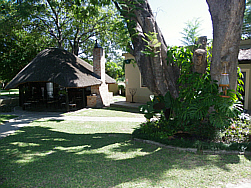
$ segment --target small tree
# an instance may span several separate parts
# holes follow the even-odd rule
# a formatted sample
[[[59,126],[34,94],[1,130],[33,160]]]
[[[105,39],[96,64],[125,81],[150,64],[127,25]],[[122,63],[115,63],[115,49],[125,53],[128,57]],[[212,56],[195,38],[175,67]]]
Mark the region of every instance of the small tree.
[[[187,21],[185,24],[187,25],[185,26],[187,27],[183,28],[183,32],[180,33],[183,35],[182,39],[184,40],[181,40],[184,45],[187,46],[193,45],[197,42],[196,41],[200,34],[200,30],[201,22],[199,18],[196,18],[191,21]]]

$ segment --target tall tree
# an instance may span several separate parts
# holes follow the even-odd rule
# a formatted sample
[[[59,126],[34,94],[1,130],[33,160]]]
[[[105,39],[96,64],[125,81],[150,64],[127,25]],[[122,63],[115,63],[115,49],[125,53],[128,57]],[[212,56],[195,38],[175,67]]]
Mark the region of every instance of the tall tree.
[[[155,94],[159,94],[164,95],[169,90],[174,97],[178,97],[178,88],[176,83],[179,75],[179,68],[171,62],[167,64],[166,60],[167,58],[167,45],[155,19],[149,4],[147,0],[141,1],[143,0],[130,1],[132,0],[124,0],[122,1],[118,0],[114,2],[117,8],[121,13],[127,21],[127,25],[132,41],[131,45],[129,46],[130,52],[135,58],[142,75],[142,77],[150,90]],[[148,36],[152,34],[157,34],[156,39],[162,44],[159,46],[154,46],[154,44]],[[145,45],[150,45],[154,54],[153,56],[148,56],[142,53],[146,49]]]
[[[30,21],[29,29],[34,30],[43,30],[44,35],[49,36],[55,41],[55,46],[59,48],[63,48],[77,55],[81,54],[85,56],[89,56],[94,43],[93,41],[95,37],[104,44],[107,43],[107,48],[123,49],[125,42],[130,38],[126,34],[126,29],[120,16],[114,5],[104,1],[102,2],[90,0],[63,0],[59,1],[55,0],[23,0],[17,8],[17,12],[25,17],[29,17]],[[25,11],[22,9],[30,9]],[[109,41],[117,41],[115,43]]]
[[[211,71],[211,75],[212,79],[220,81],[220,77],[224,67],[223,63],[227,62],[227,72],[230,76],[230,89],[236,89],[237,79],[237,75],[238,57],[239,47],[241,36],[241,32],[245,7],[245,0],[223,0],[219,1],[213,0],[207,0],[207,2],[211,16],[213,25],[213,43],[212,56]]]
[[[16,16],[16,5],[9,1],[5,0],[0,0],[1,5],[0,10],[0,68],[0,80],[9,81],[25,66],[36,56],[36,54],[47,46],[49,46],[51,41],[47,37],[43,36],[39,30],[34,30],[31,32],[25,27],[30,21],[26,19],[19,19],[13,20],[12,18]]]
[[[58,47],[63,48],[75,54],[85,58],[92,57],[92,52],[94,43],[94,39],[99,39],[99,43],[105,48],[108,60],[117,56],[117,49],[125,49],[126,44],[130,41],[130,38],[126,26],[114,5],[108,1],[88,0],[63,0],[59,1],[53,0],[24,0],[20,1],[12,0],[0,0],[0,64],[1,62],[0,79],[7,80],[11,79],[26,65],[35,57],[37,53],[45,48],[52,47]]]
[[[148,0],[138,0],[134,1],[128,0],[114,0],[115,5],[128,22],[128,27],[132,41],[131,52],[135,57],[143,78],[149,89],[156,94],[160,94],[164,95],[168,89],[174,97],[178,96],[176,81],[179,75],[179,69],[171,62],[166,63],[166,58],[167,46],[160,30],[153,16]],[[245,0],[223,0],[219,1],[213,0],[207,0],[213,24],[213,45],[211,71],[212,79],[219,81],[221,73],[223,69],[223,62],[228,62],[227,70],[230,75],[230,88],[235,90],[237,79],[237,68],[239,45],[241,34],[241,30],[245,5]],[[161,43],[161,47],[153,48],[157,53],[153,56],[147,56],[141,53],[145,48],[147,38],[147,34],[152,33],[150,32],[157,33],[157,40]]]

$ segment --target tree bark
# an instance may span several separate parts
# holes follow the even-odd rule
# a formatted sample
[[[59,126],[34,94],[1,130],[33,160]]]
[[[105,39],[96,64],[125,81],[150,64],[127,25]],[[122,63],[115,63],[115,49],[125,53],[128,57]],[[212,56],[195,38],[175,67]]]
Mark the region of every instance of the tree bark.
[[[124,6],[118,1],[114,1],[114,3],[126,20],[129,20],[128,25],[128,29],[132,40],[131,53],[135,58],[143,79],[146,84],[151,91],[156,95],[165,95],[168,90],[174,98],[178,97],[178,91],[177,80],[179,76],[179,68],[171,63],[167,64],[167,46],[163,36],[158,26],[151,9],[149,4],[147,0],[141,1],[124,0],[125,6]],[[148,40],[146,34],[150,34],[148,33],[153,32],[158,34],[157,37],[158,41],[161,42],[161,46],[155,50],[160,51],[155,57],[144,55],[141,51],[145,51],[147,43],[142,39]]]
[[[143,78],[149,89],[155,94],[165,95],[168,90],[174,98],[178,97],[178,91],[177,80],[179,76],[179,68],[171,63],[167,64],[167,46],[160,30],[156,22],[149,4],[147,0],[113,0],[115,5],[127,22],[130,35],[132,40],[131,53],[135,58]],[[223,63],[228,62],[227,72],[230,74],[230,89],[236,89],[237,77],[237,70],[239,46],[241,35],[241,31],[245,6],[245,0],[207,0],[213,24],[213,44],[211,69],[211,75],[213,80],[220,81],[220,77],[223,70]],[[141,52],[146,50],[145,49],[146,42],[142,39],[148,40],[146,35],[151,32],[158,33],[158,41],[162,43],[158,50],[161,52],[155,57],[147,56]]]
[[[206,48],[207,42],[207,37],[205,36],[201,36],[198,41],[197,44],[198,45],[198,49],[195,50],[193,54],[193,62],[192,71],[195,72],[203,74],[206,72],[207,64],[207,52]]]
[[[227,62],[228,66],[227,67],[227,73],[229,74],[230,84],[230,89],[236,89],[237,81],[237,73],[238,59],[239,45],[241,37],[241,30],[242,26],[245,7],[245,0],[207,0],[207,2],[211,16],[213,25],[213,46],[212,55],[211,72],[211,76],[213,80],[220,81],[220,77],[223,70],[223,63]]]

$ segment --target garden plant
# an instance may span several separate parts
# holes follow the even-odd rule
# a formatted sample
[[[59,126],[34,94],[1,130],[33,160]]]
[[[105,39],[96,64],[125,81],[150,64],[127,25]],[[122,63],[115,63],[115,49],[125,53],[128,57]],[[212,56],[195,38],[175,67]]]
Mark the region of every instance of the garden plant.
[[[250,120],[248,114],[243,113],[242,105],[239,99],[241,96],[238,91],[230,90],[227,91],[228,98],[222,97],[223,93],[221,92],[217,82],[211,79],[210,72],[210,62],[206,72],[203,74],[197,73],[192,71],[192,58],[193,54],[189,47],[185,48],[172,47],[168,51],[168,62],[180,67],[180,76],[178,80],[179,90],[179,96],[174,99],[168,91],[165,96],[154,96],[147,104],[140,107],[140,111],[144,113],[149,122],[145,123],[142,123],[139,129],[135,130],[133,134],[136,137],[151,139],[170,144],[182,146],[197,147],[199,142],[197,141],[205,143],[209,148],[213,145],[217,145],[216,148],[227,149],[233,148],[231,149],[243,150],[243,148],[251,150],[250,139]],[[240,79],[238,89],[242,89]],[[242,76],[239,71],[239,76]]]

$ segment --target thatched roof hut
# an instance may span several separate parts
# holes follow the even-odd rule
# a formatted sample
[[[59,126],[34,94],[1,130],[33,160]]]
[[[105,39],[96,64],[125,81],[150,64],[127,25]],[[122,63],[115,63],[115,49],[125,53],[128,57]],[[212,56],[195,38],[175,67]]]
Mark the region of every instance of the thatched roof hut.
[[[100,76],[99,76],[93,72],[93,66],[69,52],[68,51],[56,48],[50,48],[42,51],[25,67],[16,75],[6,87],[6,89],[17,88],[21,84],[32,82],[52,82],[60,85],[67,88],[82,88],[95,85],[100,85],[101,83]],[[105,78],[106,83],[109,84],[115,83],[115,80],[110,77],[111,76],[106,75]]]

